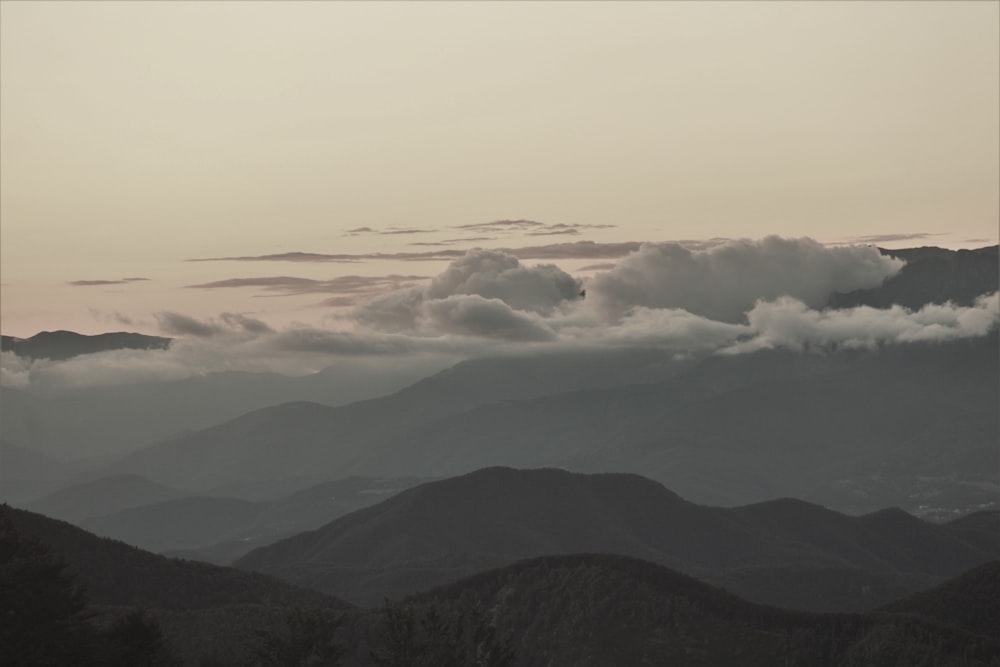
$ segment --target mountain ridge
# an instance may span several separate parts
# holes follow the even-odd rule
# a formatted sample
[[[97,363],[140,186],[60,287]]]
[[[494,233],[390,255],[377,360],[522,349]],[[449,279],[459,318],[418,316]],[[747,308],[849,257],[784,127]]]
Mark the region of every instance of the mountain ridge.
[[[759,592],[753,570],[788,566],[823,568],[829,573],[885,574],[892,593],[916,590],[1000,555],[970,544],[961,533],[907,516],[888,513],[889,525],[873,525],[863,517],[851,517],[797,501],[795,514],[767,512],[768,503],[747,510],[709,507],[688,502],[656,482],[633,474],[610,473],[587,475],[554,469],[518,470],[494,467],[408,489],[381,503],[344,516],[321,527],[253,551],[234,563],[238,567],[270,573],[297,584],[312,586],[362,604],[374,604],[384,595],[394,597],[528,557],[571,553],[618,553],[651,561],[724,585],[731,580],[741,594]],[[858,593],[852,603],[857,608],[876,605],[881,598]]]

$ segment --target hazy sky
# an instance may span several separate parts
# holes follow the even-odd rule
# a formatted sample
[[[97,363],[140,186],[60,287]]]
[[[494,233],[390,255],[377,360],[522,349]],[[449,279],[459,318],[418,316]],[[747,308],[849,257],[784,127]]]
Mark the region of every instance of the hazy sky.
[[[288,253],[359,254],[526,247],[589,240],[600,243],[804,235],[829,243],[871,239],[889,245],[983,246],[997,242],[1000,209],[1000,3],[992,2],[440,2],[189,2],[3,2],[0,6],[0,197],[3,333],[21,335],[54,328],[156,330],[151,315],[164,309],[202,316],[237,310],[273,323],[324,322],[333,307],[441,272],[445,261],[362,260],[351,262],[186,262],[195,258],[242,257]],[[553,261],[577,276],[618,258],[563,250],[527,252],[526,263]],[[251,280],[248,286],[193,287],[232,279]],[[467,226],[522,219],[544,224]]]

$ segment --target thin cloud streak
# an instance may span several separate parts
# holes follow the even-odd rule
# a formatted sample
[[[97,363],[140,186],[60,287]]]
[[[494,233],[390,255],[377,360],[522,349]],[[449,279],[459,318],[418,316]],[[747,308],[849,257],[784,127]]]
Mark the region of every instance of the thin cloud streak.
[[[141,277],[129,277],[116,280],[77,280],[68,282],[69,285],[76,286],[98,286],[126,284],[151,280],[149,278]]]
[[[190,262],[206,262],[229,261],[253,262],[274,261],[316,263],[351,263],[388,260],[401,261],[444,261],[456,259],[465,255],[466,251],[457,248],[437,251],[388,253],[336,254],[293,252],[252,256],[234,256],[186,259]],[[637,242],[601,243],[590,241],[575,242],[515,248],[504,248],[494,249],[521,259],[611,259],[623,257],[639,249],[642,244]]]
[[[348,236],[373,235],[404,235],[433,233],[438,230],[404,227],[391,227],[381,230],[370,227],[360,227],[352,229],[346,230],[345,235]]]
[[[234,278],[187,286],[191,289],[220,289],[254,287],[284,295],[297,295],[315,293],[362,294],[373,296],[388,291],[412,286],[415,281],[429,280],[427,276],[390,274],[385,276],[360,276],[354,275],[342,276],[327,280],[318,280],[288,276],[277,276],[246,278]]]
[[[845,240],[844,243],[853,244],[875,244],[889,242],[895,242],[926,239],[945,234],[939,233],[916,232],[908,233],[882,234],[852,237]]]

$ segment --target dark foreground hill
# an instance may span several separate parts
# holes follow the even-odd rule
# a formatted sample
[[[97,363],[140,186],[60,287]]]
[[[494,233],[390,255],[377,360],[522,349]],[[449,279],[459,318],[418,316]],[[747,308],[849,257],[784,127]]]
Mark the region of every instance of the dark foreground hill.
[[[43,331],[25,339],[8,336],[0,336],[0,349],[12,352],[22,357],[37,359],[63,360],[81,355],[120,349],[164,349],[169,346],[171,339],[167,338],[127,332],[117,332],[94,335],[85,335],[70,331],[60,330],[58,331]]]
[[[201,563],[163,557],[108,539],[98,537],[67,523],[5,505],[0,505],[0,522],[9,522],[18,533],[43,545],[55,555],[64,558],[78,575],[87,592],[91,604],[109,606],[134,606],[146,608],[181,609],[201,608],[243,604],[342,608],[347,605],[326,595],[292,586],[267,576]]]
[[[754,604],[664,567],[624,557],[600,555],[573,555],[534,559],[491,571],[409,599],[405,606],[415,618],[432,606],[442,615],[469,615],[477,609],[489,615],[499,637],[510,637],[518,667],[566,666],[697,665],[745,667],[785,665],[843,667],[996,665],[1000,658],[1000,644],[994,636],[985,636],[910,617],[891,615],[843,615],[791,612]]]
[[[476,645],[508,647],[514,660],[495,664],[514,667],[553,666],[708,665],[752,667],[785,664],[833,667],[927,666],[974,667],[998,664],[1000,647],[995,637],[960,628],[952,608],[937,609],[937,621],[918,618],[907,608],[903,614],[845,615],[792,612],[754,604],[661,566],[621,556],[577,555],[543,557],[494,570],[413,597],[392,608],[392,613],[345,609],[335,601],[242,573],[222,574],[228,585],[217,585],[224,569],[174,562],[174,576],[163,574],[164,559],[90,536],[63,523],[4,506],[0,510],[0,538],[12,526],[22,536],[33,537],[67,559],[91,592],[92,600],[104,605],[138,604],[146,608],[146,617],[163,629],[164,650],[185,665],[256,665],[255,653],[268,646],[283,651],[334,644],[346,651],[345,665],[373,665],[373,653],[385,657],[408,651],[412,660],[388,664],[451,665],[447,662],[418,662],[434,647],[443,655],[469,639]],[[977,611],[989,619],[997,616],[998,597],[978,598]],[[111,597],[101,592],[101,576],[116,578]],[[158,582],[176,589],[166,598],[148,583]],[[121,611],[105,608],[98,617],[120,618]],[[455,627],[476,632],[456,640]],[[17,665],[22,657],[8,651],[1,654]],[[144,579],[147,585],[139,590],[125,582]],[[949,595],[963,596],[966,585],[957,585]],[[88,564],[88,553],[97,553],[97,562]],[[265,664],[294,664],[282,658]],[[226,594],[231,584],[243,594]],[[107,572],[95,578],[92,566]],[[330,611],[343,609],[339,618]]]
[[[971,632],[987,636],[995,636],[1000,625],[1000,561],[993,561],[965,573],[934,588],[886,605],[882,609],[888,612],[914,614],[944,623],[952,624]]]
[[[750,598],[772,604],[824,610],[864,610],[930,586],[970,568],[1000,556],[1000,552],[969,539],[969,533],[931,524],[896,510],[860,517],[851,517],[800,501],[787,500],[734,509],[706,507],[685,501],[656,482],[633,474],[581,474],[552,469],[520,470],[493,468],[409,489],[377,505],[349,514],[320,528],[251,552],[235,563],[239,567],[261,571],[362,604],[377,604],[385,595],[394,598],[484,570],[541,555],[580,553],[617,553],[657,562],[720,584]]]
[[[949,667],[995,666],[1000,659],[1000,644],[993,633],[964,630],[946,610],[937,620],[921,619],[909,613],[821,614],[788,611],[753,603],[662,566],[622,556],[577,554],[531,559],[469,577],[448,586],[417,594],[381,610],[352,610],[345,613],[339,629],[329,635],[347,651],[343,665],[369,666],[375,664],[371,655],[409,657],[389,664],[435,667],[452,664],[495,664],[513,667],[625,667],[644,665],[762,667],[793,665],[804,667],[912,667],[918,665]],[[215,609],[187,613],[167,612],[156,615],[170,636],[181,642],[189,665],[213,653],[219,665],[246,664],[247,635],[234,626],[234,619],[252,627],[267,620],[261,613],[222,617]],[[449,662],[447,657],[468,640],[514,653],[511,662]],[[985,601],[983,611],[992,616],[1000,606],[1000,597]],[[457,626],[465,630],[457,641],[453,631]]]

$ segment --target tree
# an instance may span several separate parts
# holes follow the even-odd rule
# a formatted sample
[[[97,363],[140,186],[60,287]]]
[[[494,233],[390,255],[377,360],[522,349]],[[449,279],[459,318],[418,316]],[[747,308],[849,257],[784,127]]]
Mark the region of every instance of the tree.
[[[383,607],[383,617],[382,648],[377,651],[373,651],[371,656],[379,667],[411,667],[415,665],[417,657],[416,634],[416,622],[413,610],[385,599]]]
[[[109,644],[107,660],[110,665],[125,667],[154,667],[171,661],[159,626],[141,610],[134,610],[118,618],[105,634]]]
[[[56,557],[44,546],[19,534],[6,512],[0,512],[0,653],[9,667],[32,667],[97,664],[99,660],[99,632],[89,621],[84,590],[78,585],[66,562]]]
[[[412,605],[406,606],[386,600],[383,607],[382,649],[372,652],[372,659],[381,667],[510,667],[516,655],[510,642],[498,640],[496,630],[478,607],[459,613],[448,614],[435,604],[429,604],[422,610]]]
[[[259,641],[256,653],[259,664],[265,667],[336,667],[345,655],[345,650],[334,641],[334,636],[342,621],[342,617],[323,610],[304,610],[296,608],[288,612],[285,619],[285,632],[277,634],[268,630],[256,630]]]

